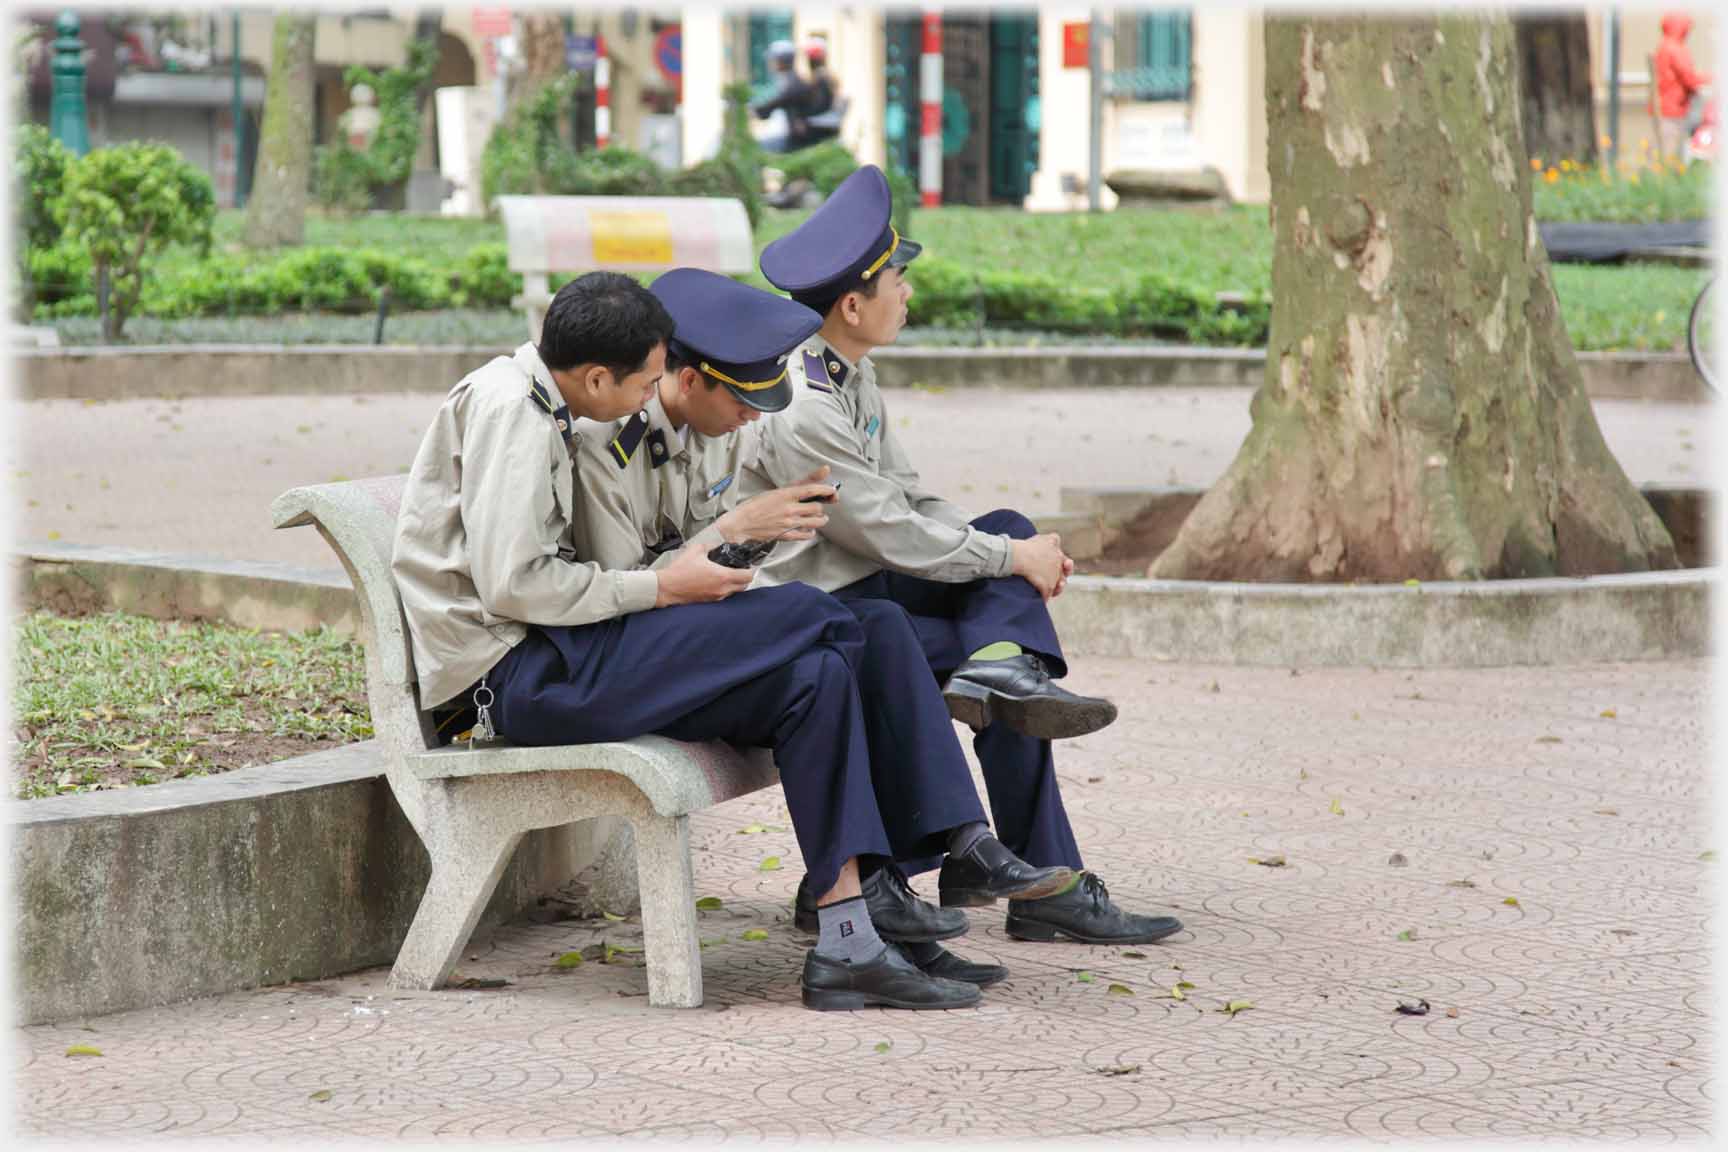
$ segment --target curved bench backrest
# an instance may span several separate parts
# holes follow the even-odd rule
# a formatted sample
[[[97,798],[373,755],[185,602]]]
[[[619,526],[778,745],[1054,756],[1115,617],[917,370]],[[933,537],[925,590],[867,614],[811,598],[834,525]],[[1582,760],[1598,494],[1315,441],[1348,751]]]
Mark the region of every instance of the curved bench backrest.
[[[426,750],[436,746],[430,717],[420,710],[406,622],[390,565],[398,513],[408,477],[404,474],[357,481],[295,488],[278,497],[272,506],[272,518],[278,529],[309,524],[316,526],[344,565],[360,603],[367,672],[367,690],[375,734],[390,753],[393,784],[402,754]]]

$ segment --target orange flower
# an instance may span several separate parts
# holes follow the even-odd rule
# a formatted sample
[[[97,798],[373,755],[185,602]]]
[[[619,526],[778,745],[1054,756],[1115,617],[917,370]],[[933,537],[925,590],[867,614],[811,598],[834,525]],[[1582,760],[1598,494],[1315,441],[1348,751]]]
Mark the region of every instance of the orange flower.
[[[1533,171],[1541,171],[1543,167],[1541,159],[1536,157],[1531,157],[1530,161],[1531,167]]]
[[[1556,183],[1559,179],[1559,174],[1557,170],[1549,168],[1544,175],[1544,180],[1550,184]]]
[[[1612,147],[1612,138],[1607,134],[1602,134],[1599,143],[1602,148],[1608,148]]]

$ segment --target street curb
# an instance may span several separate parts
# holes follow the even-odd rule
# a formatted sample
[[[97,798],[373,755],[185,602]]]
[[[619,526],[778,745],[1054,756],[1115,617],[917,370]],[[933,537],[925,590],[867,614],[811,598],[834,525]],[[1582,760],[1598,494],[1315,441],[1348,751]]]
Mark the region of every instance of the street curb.
[[[466,374],[512,348],[479,346],[235,345],[162,345],[152,346],[34,348],[15,350],[22,400],[105,400],[272,395],[331,395],[445,392]],[[1183,346],[1084,345],[1003,347],[911,346],[880,348],[872,357],[884,387],[955,388],[1259,387],[1264,373],[1264,350]],[[1593,399],[1633,399],[1667,403],[1703,403],[1708,393],[1684,353],[1578,352],[1586,390]]]

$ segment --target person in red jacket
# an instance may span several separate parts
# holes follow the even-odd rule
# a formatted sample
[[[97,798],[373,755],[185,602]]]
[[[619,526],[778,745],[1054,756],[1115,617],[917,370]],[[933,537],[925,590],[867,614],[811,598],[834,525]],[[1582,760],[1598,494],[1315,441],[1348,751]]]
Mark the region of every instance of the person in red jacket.
[[[1693,20],[1684,13],[1671,12],[1663,15],[1661,25],[1663,36],[1654,60],[1654,81],[1658,95],[1657,130],[1659,150],[1664,157],[1680,158],[1687,135],[1686,124],[1692,98],[1710,81],[1709,75],[1696,71],[1685,41],[1693,26]]]

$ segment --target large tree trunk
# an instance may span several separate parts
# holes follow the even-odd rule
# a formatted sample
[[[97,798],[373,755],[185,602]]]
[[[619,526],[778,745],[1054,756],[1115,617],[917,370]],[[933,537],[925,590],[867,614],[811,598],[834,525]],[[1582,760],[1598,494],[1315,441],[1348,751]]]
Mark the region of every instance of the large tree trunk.
[[[563,16],[556,11],[526,11],[519,16],[521,32],[521,68],[510,77],[507,90],[507,103],[511,111],[532,101],[547,85],[566,73],[566,39]]]
[[[1527,154],[1552,166],[1564,159],[1593,166],[1599,155],[1590,64],[1587,16],[1581,12],[1525,12],[1514,17],[1522,109],[1522,120]]]
[[[266,102],[251,198],[247,207],[244,243],[251,247],[273,247],[298,244],[302,241],[311,170],[313,134],[315,16],[287,13],[276,16]]]
[[[1560,314],[1531,207],[1530,176],[1515,98],[1513,32],[1506,18],[1325,19],[1290,16],[1266,19],[1267,98],[1274,248],[1272,321],[1265,378],[1252,403],[1253,429],[1226,474],[1202,499],[1149,574],[1168,578],[1309,581],[1493,578],[1632,571],[1675,566],[1670,536],[1609,452],[1598,429]]]

